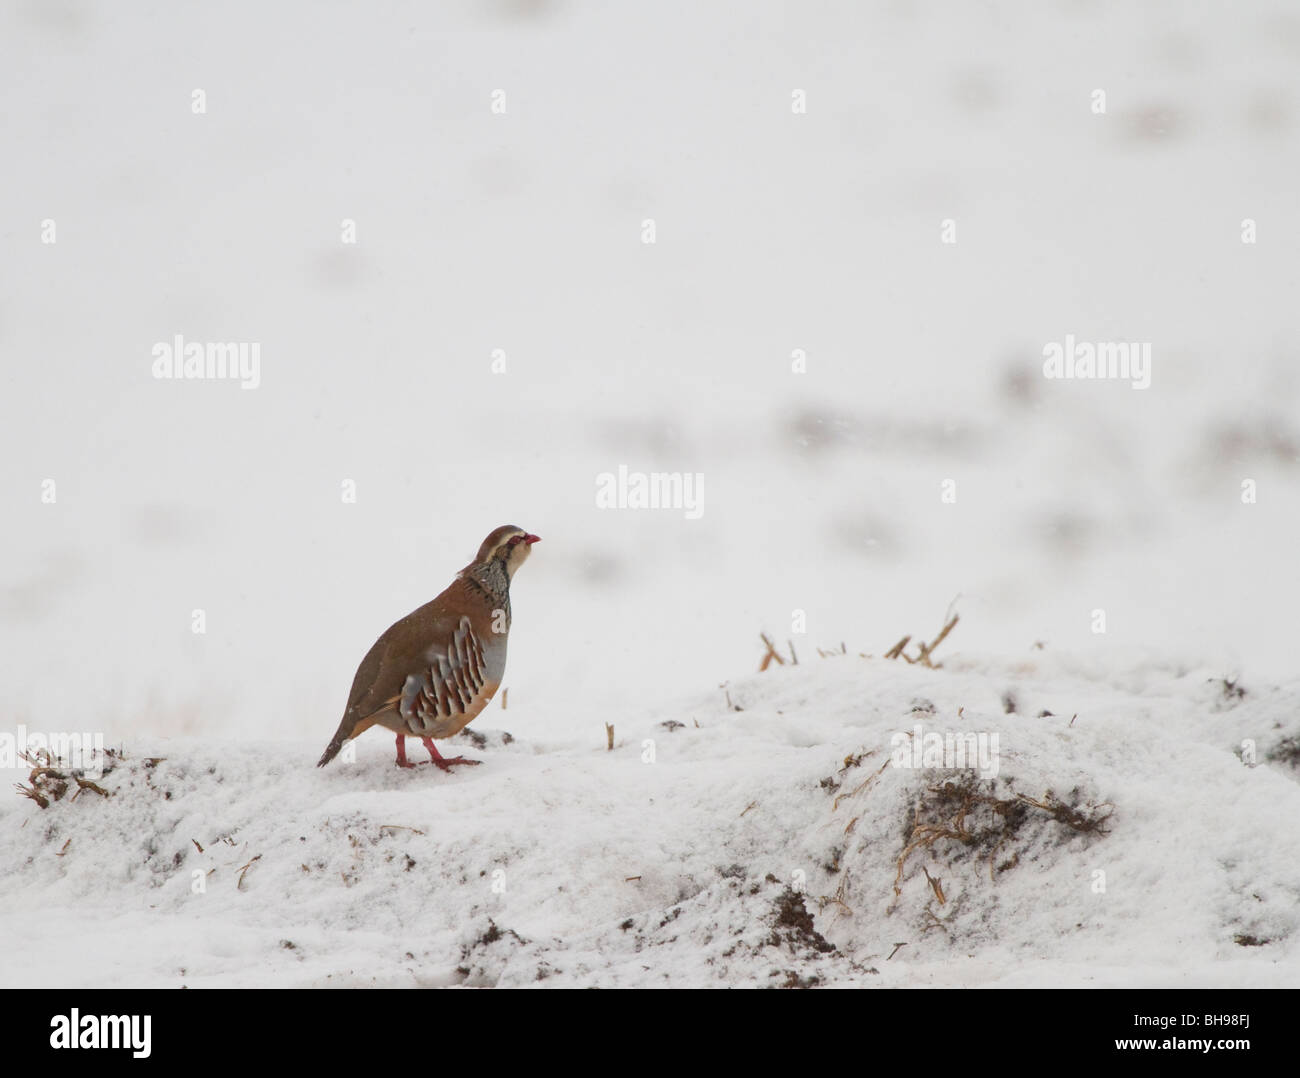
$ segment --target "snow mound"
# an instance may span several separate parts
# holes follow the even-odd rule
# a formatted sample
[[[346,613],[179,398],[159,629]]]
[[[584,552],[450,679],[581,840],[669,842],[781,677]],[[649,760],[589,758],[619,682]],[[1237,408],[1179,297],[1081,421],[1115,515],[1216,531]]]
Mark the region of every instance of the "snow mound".
[[[1300,985],[1300,853],[1297,688],[1237,686],[1205,671],[1150,662],[1119,672],[1040,652],[1021,664],[960,655],[936,669],[846,654],[773,669],[673,705],[633,711],[617,720],[612,751],[596,715],[589,742],[512,737],[485,724],[455,747],[485,760],[478,769],[398,771],[386,738],[361,738],[354,762],[315,769],[319,744],[140,740],[123,745],[94,790],[77,789],[44,807],[15,796],[0,804],[5,986],[456,985],[482,986],[1145,985]],[[521,714],[521,728],[546,730],[546,716]]]

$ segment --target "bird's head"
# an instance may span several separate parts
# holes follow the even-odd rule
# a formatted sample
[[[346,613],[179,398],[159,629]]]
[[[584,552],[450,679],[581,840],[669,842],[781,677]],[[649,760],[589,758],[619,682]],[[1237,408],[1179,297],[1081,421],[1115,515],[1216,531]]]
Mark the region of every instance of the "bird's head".
[[[475,562],[481,566],[499,564],[504,568],[507,578],[511,578],[517,570],[529,556],[533,544],[540,541],[540,537],[513,525],[506,525],[497,528],[484,539]]]

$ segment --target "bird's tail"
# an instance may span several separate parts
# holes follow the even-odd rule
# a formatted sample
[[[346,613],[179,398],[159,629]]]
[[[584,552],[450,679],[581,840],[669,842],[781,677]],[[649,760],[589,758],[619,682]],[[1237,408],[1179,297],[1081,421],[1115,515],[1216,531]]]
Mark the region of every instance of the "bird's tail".
[[[319,767],[325,767],[339,752],[344,742],[350,738],[353,732],[354,722],[350,715],[345,714],[336,732],[324,751],[317,765]]]

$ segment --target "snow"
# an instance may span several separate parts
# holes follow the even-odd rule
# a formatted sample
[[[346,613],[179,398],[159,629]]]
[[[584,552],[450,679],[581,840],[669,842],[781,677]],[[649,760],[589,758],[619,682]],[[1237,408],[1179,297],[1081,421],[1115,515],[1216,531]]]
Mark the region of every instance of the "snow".
[[[0,219],[0,732],[87,730],[126,755],[94,791],[50,804],[0,797],[0,984],[1025,984],[1297,986],[1295,555],[1300,416],[1294,269],[1300,21],[1284,1],[1257,0],[1209,13],[1179,3],[604,5],[552,3],[324,5],[9,4],[0,13],[4,211]],[[544,537],[514,586],[507,707],[479,716],[482,766],[449,774],[393,769],[391,740],[367,733],[352,764],[312,767],[337,723],[358,661],[383,628],[442,590],[491,529],[510,521]],[[896,865],[914,824],[952,772],[890,768],[852,795],[914,724],[999,737],[998,771],[963,789],[1025,811],[1002,849],[940,839]],[[153,345],[175,339],[258,344],[258,387],[152,377]],[[1151,384],[1043,378],[1043,347],[1068,339],[1151,344]],[[702,512],[598,508],[600,475],[701,474]],[[950,606],[962,616],[932,670],[881,657],[905,633],[932,640]],[[1048,792],[1105,824],[1080,832],[1047,815]],[[763,630],[801,662],[755,673]]]
[[[849,654],[786,665],[615,723],[615,742],[516,733],[541,724],[532,707],[494,709],[475,723],[486,744],[456,743],[483,765],[448,773],[394,768],[389,738],[362,738],[355,763],[311,768],[315,745],[137,738],[102,780],[112,797],[85,792],[42,809],[16,799],[0,804],[6,953],[41,957],[7,967],[7,984],[172,986],[477,985],[651,986],[880,985],[1295,985],[1300,974],[1300,831],[1285,825],[1300,806],[1295,764],[1267,758],[1296,727],[1296,688],[1233,696],[1205,670],[1145,667],[1116,674],[1043,654],[1015,664],[958,656],[937,670]],[[897,894],[894,881],[918,800],[950,781],[1004,798],[1069,804],[1099,827],[1077,831],[1035,807],[999,846],[944,838],[908,856]],[[920,723],[925,730],[998,734],[997,778],[972,770],[894,766],[890,746]],[[781,921],[782,903],[813,918],[806,932]],[[967,823],[977,836],[995,817],[976,806]],[[75,929],[50,909],[77,910]],[[1254,767],[1241,757],[1245,740],[1254,740]],[[938,903],[925,874],[942,881]],[[1008,692],[1022,707],[1004,713]]]

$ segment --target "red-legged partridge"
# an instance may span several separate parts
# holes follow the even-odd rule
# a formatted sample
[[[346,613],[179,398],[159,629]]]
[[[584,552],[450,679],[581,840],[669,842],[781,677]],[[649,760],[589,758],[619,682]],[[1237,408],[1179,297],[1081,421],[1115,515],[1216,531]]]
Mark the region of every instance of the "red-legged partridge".
[[[511,614],[509,587],[513,576],[540,537],[508,524],[487,535],[475,558],[439,596],[392,625],[372,646],[356,671],[345,714],[317,765],[324,766],[337,755],[344,743],[376,724],[396,732],[397,766],[412,767],[405,755],[405,737],[420,737],[436,765],[446,771],[452,764],[478,764],[463,757],[444,759],[432,741],[457,734],[487,706],[503,679]]]

